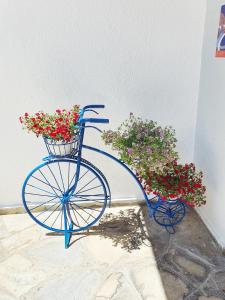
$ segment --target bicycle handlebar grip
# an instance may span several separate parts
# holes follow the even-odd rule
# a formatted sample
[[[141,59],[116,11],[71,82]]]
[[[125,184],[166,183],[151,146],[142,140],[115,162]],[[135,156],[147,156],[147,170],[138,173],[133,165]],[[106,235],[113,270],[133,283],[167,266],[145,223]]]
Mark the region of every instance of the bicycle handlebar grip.
[[[83,108],[85,110],[91,108],[105,108],[105,105],[99,104],[95,104],[91,105],[88,105]]]
[[[86,122],[93,123],[109,123],[109,119],[97,118],[81,118],[79,121],[79,123],[88,123]]]

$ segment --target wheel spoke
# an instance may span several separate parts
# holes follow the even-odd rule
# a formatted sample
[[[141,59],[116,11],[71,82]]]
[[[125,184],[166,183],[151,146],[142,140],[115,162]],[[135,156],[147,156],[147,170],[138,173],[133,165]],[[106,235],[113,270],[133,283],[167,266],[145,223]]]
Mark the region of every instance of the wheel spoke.
[[[43,203],[38,205],[39,206],[33,207],[29,210],[31,211],[46,204],[56,199],[57,197],[54,198],[49,200]]]
[[[177,204],[175,205],[173,206],[175,207],[170,208],[172,212],[173,211],[174,211],[181,205]]]
[[[78,226],[79,227],[80,227],[79,222],[76,216],[74,211],[75,211],[73,207],[72,207],[70,203],[69,204],[72,210],[74,216],[77,222]]]
[[[51,226],[52,228],[58,218],[62,212],[62,208],[61,208],[58,215],[57,216]]]
[[[183,208],[184,207],[180,207],[178,210],[174,211],[174,213],[178,213],[184,211]]]
[[[56,195],[46,190],[35,186],[30,184],[28,184],[26,185],[34,188],[45,192],[51,195],[55,196]]]
[[[52,212],[43,222],[44,223],[49,219],[52,214],[56,211],[61,204],[61,202]]]
[[[102,194],[89,194],[85,195],[81,194],[82,195],[76,195],[76,194],[71,197],[75,197],[83,199],[87,199],[87,197],[96,197],[100,196],[104,197],[106,195]],[[105,198],[93,198],[96,200],[105,200]]]
[[[104,202],[100,201],[94,199],[82,198],[82,200],[79,199],[76,199],[73,201],[70,200],[70,202],[74,203],[76,200],[79,202],[90,202],[94,201],[94,202],[102,204]]]
[[[47,165],[48,168],[53,177],[55,182],[58,187],[58,188],[62,195],[63,193],[56,178],[54,173],[49,165]]]
[[[90,172],[90,170],[88,170],[86,171],[85,172],[81,177],[80,176],[77,182],[79,182],[86,174]],[[68,190],[69,188],[70,190],[71,184],[73,181],[76,175],[76,172],[75,172],[70,182]]]
[[[99,185],[92,188],[90,188],[80,193],[82,194],[84,192],[98,188],[102,186],[103,185]]]
[[[157,208],[157,211],[159,211],[163,213],[166,213],[167,211],[168,210],[164,207],[160,206]]]
[[[39,168],[39,171],[48,184],[52,189],[54,193],[58,196],[58,194],[57,194],[52,186],[45,176]],[[61,193],[62,195],[62,192],[60,189]],[[48,167],[49,169],[49,166]]]
[[[86,187],[92,182],[95,180],[96,180],[97,177],[95,177],[91,180],[81,188],[76,192],[78,194]]]
[[[82,208],[92,210],[99,212],[101,212],[99,210],[95,208],[82,205]],[[74,204],[78,206],[78,204],[74,202],[72,202],[70,201],[71,204]]]
[[[160,216],[163,217],[167,214],[163,213],[157,211],[157,214],[156,215],[160,217]]]
[[[80,182],[80,181],[86,174],[90,172],[90,170],[89,170],[85,171],[85,172],[80,178],[79,176],[78,182]]]
[[[69,161],[68,167],[67,180],[67,189],[69,190],[70,176],[70,163]]]
[[[63,219],[62,221],[63,217],[63,205],[62,207],[62,212],[60,222],[60,228],[62,231],[62,223]]]
[[[48,209],[44,210],[37,215],[36,214],[36,218],[43,214],[43,213],[47,213],[45,212],[49,211],[49,209],[58,204],[58,203],[59,202],[55,203],[47,208]]]
[[[165,215],[160,215],[162,216],[158,215],[157,214],[157,218],[160,219],[162,218],[165,219]]]
[[[75,172],[71,180],[70,181],[68,189],[68,191],[71,187],[71,185],[76,175],[76,172]]]
[[[52,185],[51,185],[48,183],[47,183],[40,179],[32,175],[31,177],[41,182],[46,185],[51,187],[52,189],[57,190],[61,192],[61,190],[60,190]]]
[[[83,220],[87,225],[88,223],[78,211],[79,210],[75,210],[77,214],[82,218],[80,219],[84,219]],[[74,209],[75,209],[72,204],[71,204]]]
[[[60,168],[60,164],[61,163],[57,162],[58,163],[58,167],[60,172],[61,182],[62,180],[63,190],[65,194],[65,188],[63,179],[62,175],[61,166]],[[60,147],[59,146],[59,148],[60,148]]]
[[[75,203],[73,204],[75,205],[80,209],[84,211],[85,213],[94,218],[95,218],[93,215],[85,211],[86,210]],[[71,204],[72,206],[74,205],[72,204]]]
[[[41,194],[35,193],[25,192],[25,194],[30,195],[38,196],[45,197],[51,197],[52,198],[56,196],[45,195],[47,194]]]

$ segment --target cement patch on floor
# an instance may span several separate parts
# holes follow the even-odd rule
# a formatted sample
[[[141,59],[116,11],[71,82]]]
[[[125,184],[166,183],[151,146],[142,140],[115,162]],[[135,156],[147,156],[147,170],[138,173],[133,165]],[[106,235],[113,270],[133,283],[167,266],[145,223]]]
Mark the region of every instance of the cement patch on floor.
[[[149,219],[147,209],[143,205],[143,211],[145,222],[155,255],[168,300],[225,300],[225,258],[224,254],[198,215],[193,209],[189,209],[185,218],[176,228],[176,233],[172,235],[168,235],[166,231],[155,223],[153,219]]]

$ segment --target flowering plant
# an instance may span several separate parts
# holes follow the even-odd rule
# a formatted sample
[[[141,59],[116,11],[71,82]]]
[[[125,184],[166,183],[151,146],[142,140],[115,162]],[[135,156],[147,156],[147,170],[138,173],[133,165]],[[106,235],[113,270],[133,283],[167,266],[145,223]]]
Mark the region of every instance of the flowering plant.
[[[200,206],[206,203],[206,195],[205,197],[206,187],[202,183],[203,172],[197,171],[193,163],[183,165],[177,163],[177,159],[171,163],[169,167],[165,173],[161,175],[154,173],[149,174],[148,180],[140,178],[142,182],[147,193],[153,193],[161,196],[162,200],[178,198],[180,199],[188,205],[193,207],[196,206]]]
[[[37,138],[41,135],[46,138],[53,139],[57,141],[63,141],[67,142],[71,141],[74,135],[74,127],[77,123],[79,118],[79,106],[75,105],[72,109],[68,111],[64,109],[58,109],[52,114],[45,113],[41,111],[34,114],[35,115],[30,115],[26,113],[22,116],[19,119],[24,129],[27,129],[29,133],[30,131],[36,134]]]
[[[143,120],[140,118],[136,118],[131,112],[129,119],[122,123],[122,125],[115,131],[110,130],[103,133],[102,137],[106,145],[111,145],[113,149],[118,151],[120,159],[132,167],[146,180],[151,173],[159,174],[163,174],[164,170],[168,164],[178,158],[178,154],[175,150],[176,143],[175,132],[171,127],[167,127],[163,128],[158,126],[156,122],[147,120]]]

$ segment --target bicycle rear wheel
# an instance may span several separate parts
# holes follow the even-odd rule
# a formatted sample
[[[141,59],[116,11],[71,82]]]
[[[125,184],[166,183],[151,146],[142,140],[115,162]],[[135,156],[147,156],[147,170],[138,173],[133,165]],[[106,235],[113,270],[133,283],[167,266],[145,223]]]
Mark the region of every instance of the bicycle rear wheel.
[[[76,232],[87,229],[96,223],[102,215],[107,205],[107,193],[105,185],[99,173],[92,167],[85,162],[81,162],[78,182],[75,190],[72,194],[68,192],[74,184],[76,179],[77,161],[70,159],[58,159],[45,162],[34,169],[27,177],[23,185],[22,194],[23,203],[26,210],[33,220],[43,227],[52,231],[61,232]]]
[[[174,226],[180,223],[184,217],[185,215],[185,205],[178,200],[176,201],[166,201],[154,209],[153,215],[154,219],[159,225],[164,226],[169,233],[175,233]]]

